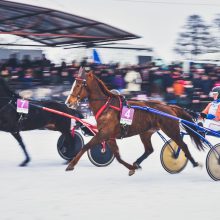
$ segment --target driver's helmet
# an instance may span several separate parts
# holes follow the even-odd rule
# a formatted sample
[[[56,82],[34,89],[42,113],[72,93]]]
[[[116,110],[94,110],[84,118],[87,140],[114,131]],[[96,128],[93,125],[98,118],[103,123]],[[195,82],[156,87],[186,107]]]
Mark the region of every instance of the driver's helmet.
[[[216,94],[218,94],[218,99],[220,96],[220,86],[216,86],[215,88],[214,86],[210,93],[211,98],[212,97]]]

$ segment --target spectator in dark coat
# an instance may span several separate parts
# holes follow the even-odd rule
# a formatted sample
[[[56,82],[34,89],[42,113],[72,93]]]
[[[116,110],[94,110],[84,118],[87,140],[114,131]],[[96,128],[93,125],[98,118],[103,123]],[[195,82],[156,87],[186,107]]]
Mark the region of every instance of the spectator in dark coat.
[[[201,78],[200,85],[202,90],[204,94],[208,95],[210,91],[212,88],[212,82],[208,75],[202,75]]]

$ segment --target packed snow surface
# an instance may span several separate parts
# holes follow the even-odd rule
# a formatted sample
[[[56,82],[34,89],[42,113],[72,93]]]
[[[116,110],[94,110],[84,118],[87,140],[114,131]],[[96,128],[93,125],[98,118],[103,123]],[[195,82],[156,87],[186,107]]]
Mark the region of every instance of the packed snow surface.
[[[147,220],[161,219],[196,220],[219,220],[219,210],[220,182],[213,181],[208,175],[204,165],[203,169],[193,168],[189,162],[184,171],[178,174],[172,175],[166,172],[162,167],[160,161],[160,151],[164,143],[157,134],[153,135],[152,140],[155,152],[142,163],[142,170],[137,172],[131,177],[128,176],[128,170],[115,160],[112,164],[107,167],[101,168],[94,166],[89,160],[86,154],[84,155],[75,168],[73,172],[65,172],[66,165],[64,160],[58,154],[56,148],[57,141],[60,134],[57,132],[36,130],[21,133],[24,141],[31,156],[32,160],[28,167],[18,167],[18,165],[24,158],[21,150],[17,142],[10,134],[2,132],[0,134],[1,141],[0,156],[0,172],[1,176],[0,187],[0,220],[64,220],[68,219],[75,220]],[[132,164],[143,152],[143,147],[138,136],[136,136],[118,141],[122,158]],[[204,163],[208,151],[200,152],[191,144],[190,140],[187,136],[185,139],[195,159]],[[209,140],[213,143],[217,143],[219,139],[210,137]],[[90,138],[84,137],[86,143]]]

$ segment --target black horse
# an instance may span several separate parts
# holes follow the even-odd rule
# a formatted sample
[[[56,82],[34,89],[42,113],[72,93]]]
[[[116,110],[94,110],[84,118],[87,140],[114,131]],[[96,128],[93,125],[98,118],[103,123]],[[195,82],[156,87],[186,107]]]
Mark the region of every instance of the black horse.
[[[71,119],[66,117],[61,116],[53,113],[48,112],[40,108],[38,108],[33,104],[37,105],[42,106],[64,112],[65,113],[73,115],[79,118],[83,118],[83,115],[79,112],[75,110],[69,108],[65,105],[57,102],[51,101],[31,101],[28,114],[22,114],[18,113],[16,109],[17,109],[16,104],[18,98],[22,98],[20,96],[10,89],[4,79],[0,78],[0,131],[10,132],[14,138],[18,141],[25,155],[25,160],[19,166],[26,166],[29,161],[30,161],[30,157],[23,142],[22,138],[19,131],[24,131],[38,129],[47,129],[56,131],[60,131],[65,136],[66,142],[67,140],[70,144],[73,140],[70,130],[71,124]]]

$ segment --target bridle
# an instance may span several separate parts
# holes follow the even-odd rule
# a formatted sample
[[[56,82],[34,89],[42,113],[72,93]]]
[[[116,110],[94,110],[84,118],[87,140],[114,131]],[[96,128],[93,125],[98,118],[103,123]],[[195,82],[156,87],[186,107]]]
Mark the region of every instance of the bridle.
[[[71,90],[71,94],[68,95],[71,97],[76,97],[76,99],[77,107],[79,104],[80,100],[80,96],[83,90],[83,88],[87,88],[87,84],[85,79],[80,78],[76,78],[75,80],[80,81],[82,81],[82,83],[79,91],[77,95],[78,96],[73,95]],[[86,90],[87,92],[87,89]]]
[[[77,96],[77,100],[81,99],[80,98],[80,96],[82,92],[83,88],[85,88],[87,92],[87,84],[85,79],[79,79],[82,80],[82,84],[79,92]]]
[[[115,110],[120,112],[122,108],[122,101],[120,96],[117,96],[117,97],[119,101],[119,107],[117,107],[113,105],[111,105],[112,96],[111,98],[110,96],[106,98],[92,99],[89,100],[91,101],[101,101],[106,100],[106,101],[98,111],[95,116],[96,119],[100,118],[99,117],[103,112],[103,111],[109,107]],[[80,102],[80,97],[84,87],[88,93],[87,89],[87,85],[86,80],[81,78],[78,78],[75,80],[82,81],[81,87],[77,95],[77,96],[72,94],[72,91],[71,94],[68,96],[76,97],[76,101],[77,105],[78,106]]]
[[[83,90],[84,87],[87,92],[87,84],[85,79],[77,79],[82,81],[82,84],[78,94],[76,97],[77,106],[79,104],[80,100],[80,96]]]

